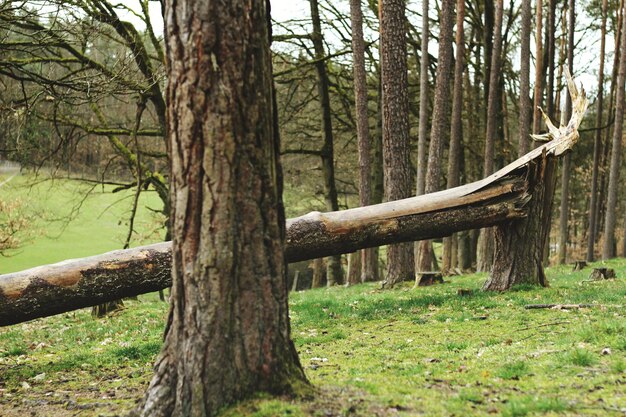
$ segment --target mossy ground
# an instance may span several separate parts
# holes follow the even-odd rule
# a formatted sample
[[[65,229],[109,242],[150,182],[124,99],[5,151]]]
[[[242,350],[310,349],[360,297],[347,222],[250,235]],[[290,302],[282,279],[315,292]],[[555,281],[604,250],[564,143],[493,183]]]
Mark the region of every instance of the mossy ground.
[[[499,294],[479,292],[484,274],[448,278],[448,284],[414,289],[409,285],[390,291],[380,291],[377,284],[291,293],[292,334],[306,372],[317,393],[312,399],[279,399],[263,396],[237,405],[221,413],[226,417],[248,415],[258,417],[283,416],[477,416],[481,415],[528,416],[547,415],[624,416],[626,407],[626,259],[607,263],[617,271],[618,280],[581,284],[591,269],[571,273],[568,267],[549,269],[550,289],[522,288]],[[154,293],[128,303],[126,309],[106,319],[92,320],[87,309],[0,329],[0,416],[101,416],[122,415],[140,400],[152,373],[151,365],[160,347],[167,306]],[[573,310],[525,310],[524,305],[533,303],[591,303],[603,306]],[[476,290],[469,297],[456,295],[459,288]]]

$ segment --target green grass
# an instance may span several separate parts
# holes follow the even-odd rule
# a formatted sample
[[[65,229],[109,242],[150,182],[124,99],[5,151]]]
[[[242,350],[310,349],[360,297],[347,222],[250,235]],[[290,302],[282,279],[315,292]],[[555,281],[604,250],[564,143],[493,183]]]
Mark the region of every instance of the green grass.
[[[550,288],[519,287],[507,293],[483,293],[479,289],[486,275],[478,274],[449,278],[445,285],[413,289],[410,284],[392,291],[380,291],[377,284],[315,290],[290,294],[292,334],[303,367],[316,392],[312,399],[273,398],[263,394],[223,411],[222,416],[286,417],[325,416],[559,416],[623,416],[626,403],[626,259],[607,262],[606,266],[616,269],[618,280],[580,284],[590,271],[571,272],[569,267],[547,269]],[[167,306],[154,293],[126,303],[126,309],[105,319],[93,320],[86,309],[0,329],[0,416],[44,415],[67,416],[73,415],[90,416],[123,415],[141,399],[153,372],[152,365],[161,346]],[[43,263],[47,256],[57,256],[55,260],[83,255],[65,253],[81,240],[60,237],[30,256],[30,262]],[[118,195],[94,195],[76,219],[85,227]],[[109,250],[119,246],[126,228],[104,220],[100,230]],[[524,304],[588,303],[605,305],[601,307],[576,310],[525,310]],[[93,252],[100,251],[95,233],[78,229]],[[474,289],[471,296],[458,297],[457,289]],[[63,205],[58,191],[48,206]],[[5,269],[15,257],[0,261]],[[57,246],[65,248],[62,253],[54,253]]]
[[[7,252],[8,257],[0,256],[0,274],[7,273],[68,259],[88,256],[122,248],[128,232],[128,221],[134,195],[133,189],[112,194],[113,186],[96,186],[82,182],[65,180],[49,180],[31,175],[16,176],[12,181],[4,185],[1,190],[2,198],[8,200],[20,199],[25,215],[33,219],[30,229],[31,235],[20,248]],[[144,192],[140,200],[135,229],[138,233],[133,236],[132,246],[151,243],[161,240],[164,233],[161,218],[147,207],[160,211],[162,205],[154,192]]]

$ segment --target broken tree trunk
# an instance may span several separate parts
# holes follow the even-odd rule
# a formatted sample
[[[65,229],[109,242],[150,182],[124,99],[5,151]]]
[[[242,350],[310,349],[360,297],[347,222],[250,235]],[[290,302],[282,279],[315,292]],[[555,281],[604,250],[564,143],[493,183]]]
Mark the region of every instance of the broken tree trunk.
[[[570,150],[578,139],[578,128],[586,111],[588,103],[584,90],[578,91],[568,71],[566,71],[569,91],[572,99],[572,115],[567,125],[556,128],[544,113],[544,119],[549,130],[548,134],[534,137],[538,140],[552,139],[550,142],[526,154],[522,159],[528,158],[526,175],[528,180],[531,199],[527,206],[528,216],[524,218],[499,224],[495,229],[496,249],[491,275],[483,287],[484,290],[502,291],[510,289],[513,285],[526,284],[548,286],[543,267],[543,256],[551,221],[551,210],[556,178],[555,173],[557,157]]]
[[[547,189],[546,175],[547,163],[571,148],[578,138],[577,130],[587,105],[584,90],[579,94],[570,78],[568,83],[574,104],[574,112],[568,126],[557,129],[546,119],[550,132],[543,137],[553,140],[537,148],[485,179],[459,187],[426,195],[364,207],[327,213],[314,212],[288,221],[285,253],[288,262],[317,258],[387,244],[444,237],[459,231],[498,225],[498,245],[493,272],[484,288],[503,290],[519,282],[527,273],[531,273],[543,283],[542,250],[553,189]],[[137,248],[117,251],[92,257],[58,263],[0,276],[0,326],[8,325],[170,287],[171,243],[166,242]]]

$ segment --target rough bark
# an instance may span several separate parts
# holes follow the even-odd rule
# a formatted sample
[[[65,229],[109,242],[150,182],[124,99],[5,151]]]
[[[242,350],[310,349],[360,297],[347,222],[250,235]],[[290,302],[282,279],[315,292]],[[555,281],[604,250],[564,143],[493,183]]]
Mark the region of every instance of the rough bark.
[[[380,10],[380,42],[382,93],[383,151],[384,181],[385,201],[390,201],[407,198],[412,194],[411,179],[409,135],[409,112],[406,37],[405,0],[382,0]],[[392,287],[397,283],[414,276],[414,265],[412,245],[408,244],[390,245],[387,251],[387,275],[385,279],[385,287]]]
[[[561,199],[560,210],[559,233],[559,241],[558,264],[566,264],[568,240],[569,194],[569,189],[571,166],[571,154],[569,153],[563,157],[561,180]],[[575,7],[574,0],[568,0],[568,33],[567,56],[567,64],[570,75],[573,71],[573,61],[575,25]],[[572,104],[570,96],[566,94],[566,99],[564,120],[570,120],[572,109]]]
[[[593,262],[595,258],[595,250],[598,210],[597,204],[598,196],[598,182],[601,150],[602,146],[602,132],[601,128],[603,119],[604,91],[604,68],[606,41],[606,25],[608,4],[608,0],[603,0],[602,5],[601,39],[600,54],[600,64],[598,77],[598,95],[596,115],[596,129],[594,140],[593,162],[591,192],[589,209],[586,260],[589,262]]]
[[[171,152],[172,235],[172,301],[164,344],[155,366],[155,373],[140,409],[141,416],[215,416],[223,406],[262,391],[274,394],[289,394],[298,391],[306,381],[290,336],[287,296],[287,278],[283,252],[284,236],[278,137],[271,73],[271,59],[269,47],[269,2],[247,2],[230,0],[205,3],[188,1],[166,4],[165,12],[168,73],[168,135]]]
[[[432,193],[440,189],[441,174],[444,145],[449,133],[450,101],[450,84],[452,76],[452,50],[455,0],[443,0],[441,4],[439,41],[438,50],[438,59],[435,90],[428,156],[428,163],[425,184],[425,193]],[[432,242],[428,241],[419,242],[417,271],[430,271],[433,267],[434,254],[432,247]],[[415,280],[420,280],[417,274]]]
[[[620,57],[620,61],[616,84],[615,112],[613,137],[611,151],[611,157],[609,179],[607,194],[607,202],[604,235],[604,242],[602,255],[603,259],[610,259],[616,256],[616,247],[615,234],[617,202],[617,196],[620,184],[619,177],[621,165],[622,149],[622,137],[624,118],[624,111],[626,72],[626,36],[626,19],[622,18],[621,40]],[[622,6],[622,14],[626,17],[626,4]]]
[[[350,0],[350,10],[352,34],[353,64],[357,132],[359,171],[359,200],[361,206],[371,205],[371,181],[370,142],[365,62],[365,47],[363,35],[363,18],[361,6],[361,0]],[[359,279],[363,282],[372,281],[376,278],[376,261],[374,257],[377,253],[372,249],[364,249],[360,255],[361,270]]]
[[[462,136],[463,88],[463,80],[465,60],[464,30],[465,4],[465,0],[458,0],[456,11],[456,32],[455,43],[456,57],[454,71],[454,84],[452,106],[452,117],[448,163],[447,180],[447,188],[452,188],[458,186],[460,182],[460,159]],[[453,236],[444,238],[443,245],[443,251],[442,272],[447,273],[456,267],[456,254],[458,245],[457,236]]]
[[[315,65],[318,78],[318,90],[319,98],[322,114],[323,136],[323,145],[320,153],[322,161],[322,171],[324,183],[324,196],[327,210],[332,211],[339,210],[338,201],[334,170],[334,150],[331,108],[329,90],[329,81],[327,72],[322,30],[318,5],[318,0],[309,0],[311,12],[312,26],[313,30],[311,36],[315,54]],[[327,261],[327,281],[329,286],[335,285],[343,283],[343,272],[340,255],[330,257]]]
[[[531,0],[522,0],[521,25],[521,47],[520,62],[521,66],[520,71],[520,79],[519,118],[518,157],[527,153],[530,148],[530,144],[531,103],[529,94],[530,90],[530,48],[531,26]]]
[[[490,70],[489,93],[487,107],[487,123],[484,154],[483,173],[485,177],[489,175],[494,171],[495,143],[497,128],[498,113],[497,111],[499,98],[498,94],[499,90],[501,66],[502,36],[503,0],[496,0],[495,5],[495,15],[494,36]],[[489,271],[493,263],[494,255],[494,238],[493,231],[487,229],[481,231],[479,241],[477,271]]]

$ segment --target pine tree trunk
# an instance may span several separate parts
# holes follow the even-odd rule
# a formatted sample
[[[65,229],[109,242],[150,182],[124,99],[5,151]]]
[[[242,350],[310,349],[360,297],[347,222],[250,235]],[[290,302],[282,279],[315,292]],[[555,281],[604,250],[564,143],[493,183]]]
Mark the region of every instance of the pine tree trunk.
[[[483,176],[489,176],[494,170],[495,144],[498,114],[497,110],[499,98],[498,93],[498,86],[500,82],[502,37],[503,0],[496,0],[495,5],[495,14],[494,37],[491,64],[489,86],[489,94],[487,112],[487,124],[484,155]],[[479,240],[478,257],[478,262],[477,267],[478,271],[489,271],[494,261],[494,239],[493,230],[485,229],[481,231]]]
[[[311,12],[312,26],[313,30],[311,37],[314,48],[316,61],[315,65],[318,78],[318,91],[322,115],[323,135],[324,139],[321,151],[322,169],[324,184],[324,196],[327,210],[331,211],[335,211],[339,209],[335,180],[334,167],[334,153],[332,119],[329,91],[329,83],[326,65],[321,24],[317,0],[309,0]],[[343,284],[343,271],[341,263],[341,255],[329,257],[326,261],[327,265],[327,278],[328,286]]]
[[[371,153],[369,129],[365,61],[365,48],[363,34],[363,18],[360,0],[350,0],[350,8],[352,33],[353,65],[355,100],[358,147],[359,173],[359,197],[361,206],[366,206],[371,204]],[[376,254],[374,249],[369,248],[361,251],[360,258],[361,270],[359,279],[363,282],[373,281],[376,276],[376,263],[373,258]],[[349,277],[348,282],[351,282]]]
[[[601,128],[603,120],[604,88],[604,68],[606,41],[606,24],[608,4],[608,0],[603,0],[602,5],[601,39],[599,76],[598,83],[598,95],[596,117],[596,129],[594,141],[594,146],[592,176],[591,194],[589,208],[586,261],[591,262],[595,260],[595,248],[597,225],[598,209],[597,205],[598,197],[598,186],[600,159],[602,144],[602,132]]]
[[[440,187],[443,153],[444,145],[448,138],[449,133],[450,101],[450,85],[452,77],[452,50],[455,0],[443,0],[441,3],[440,28],[438,52],[438,60],[433,108],[427,170],[425,182],[425,194],[438,191]],[[422,241],[419,245],[419,268],[417,272],[433,270],[434,257],[432,242]],[[416,274],[416,279],[421,278]]]
[[[463,80],[465,60],[464,30],[463,23],[465,15],[465,0],[458,0],[456,14],[456,34],[455,43],[456,57],[454,71],[454,83],[452,107],[452,118],[448,165],[447,180],[447,188],[452,188],[458,186],[460,182],[460,165],[462,134],[463,92]],[[445,274],[456,267],[456,261],[457,235],[444,238],[443,244],[443,252],[442,271]]]
[[[607,203],[605,223],[603,252],[602,256],[604,260],[610,259],[616,256],[616,245],[615,236],[617,201],[617,197],[620,185],[619,178],[621,165],[622,143],[623,139],[622,137],[624,118],[624,111],[626,71],[626,35],[626,19],[622,18],[621,39],[621,48],[616,51],[620,51],[620,59],[619,70],[616,83],[615,118],[611,154],[609,180],[607,192]],[[626,5],[622,5],[622,15],[626,17]]]
[[[380,44],[382,91],[383,153],[385,202],[409,197],[412,193],[411,181],[409,123],[409,110],[406,37],[405,0],[382,0],[380,4]],[[413,248],[410,243],[390,245],[387,250],[387,274],[384,287],[391,287],[414,276]]]
[[[173,280],[171,306],[164,344],[140,414],[147,417],[194,416],[215,416],[223,406],[261,391],[277,394],[294,393],[307,383],[290,336],[287,296],[287,278],[283,252],[284,236],[277,122],[272,94],[271,61],[269,46],[269,2],[243,2],[236,0],[201,3],[184,1],[166,4],[165,10],[168,75],[168,134],[171,152],[171,178],[173,249]]]

